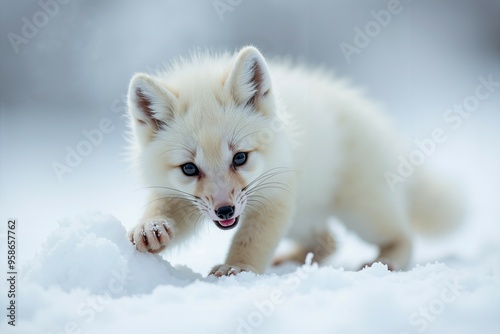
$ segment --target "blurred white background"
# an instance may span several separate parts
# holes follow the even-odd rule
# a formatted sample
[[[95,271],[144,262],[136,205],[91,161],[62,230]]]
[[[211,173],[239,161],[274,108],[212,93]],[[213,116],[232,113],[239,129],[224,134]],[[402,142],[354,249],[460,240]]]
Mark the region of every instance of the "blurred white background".
[[[246,44],[257,45],[267,57],[290,55],[304,63],[333,69],[339,77],[350,78],[353,84],[364,88],[370,98],[381,103],[397,121],[406,140],[411,143],[416,139],[427,138],[433,129],[445,126],[442,114],[474,93],[479,76],[500,81],[500,0],[401,1],[401,12],[392,16],[390,22],[348,63],[340,47],[343,42],[354,45],[356,27],[363,29],[374,18],[372,13],[387,9],[388,1],[258,1],[254,0],[188,1],[68,1],[64,4],[48,0],[40,2],[53,4],[45,9],[36,1],[17,2],[1,0],[0,19],[0,219],[19,218],[21,235],[19,239],[21,262],[32,255],[61,218],[96,209],[113,214],[129,228],[136,222],[144,204],[144,195],[124,159],[124,98],[129,80],[136,71],[154,71],[178,55],[187,56],[190,51],[208,48],[215,51],[234,50]],[[427,161],[456,177],[467,191],[470,207],[467,225],[448,244],[448,253],[460,255],[470,260],[499,250],[494,245],[500,241],[500,89],[496,89],[457,130],[446,128],[449,139]],[[81,131],[95,129],[105,117],[112,122],[113,128],[81,163],[59,180],[52,166],[54,162],[65,163],[68,146],[74,149],[85,137]],[[210,230],[205,247],[220,243],[221,231]],[[428,260],[427,247],[420,247],[416,259]],[[224,248],[216,246],[216,256],[222,256]],[[190,257],[190,265],[197,266],[196,259]],[[207,249],[190,250],[197,255]]]

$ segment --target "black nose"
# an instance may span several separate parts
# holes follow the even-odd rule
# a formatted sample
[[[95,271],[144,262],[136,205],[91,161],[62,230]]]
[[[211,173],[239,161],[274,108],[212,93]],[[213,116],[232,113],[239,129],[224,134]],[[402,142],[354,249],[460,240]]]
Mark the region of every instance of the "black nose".
[[[227,220],[233,217],[235,207],[233,206],[225,206],[223,207],[218,208],[220,209],[215,210],[215,212],[218,218],[225,220]]]

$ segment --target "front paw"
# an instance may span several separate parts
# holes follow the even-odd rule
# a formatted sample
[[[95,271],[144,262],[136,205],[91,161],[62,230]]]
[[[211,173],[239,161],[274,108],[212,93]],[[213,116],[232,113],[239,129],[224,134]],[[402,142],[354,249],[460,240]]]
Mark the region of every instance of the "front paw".
[[[137,247],[135,248],[141,252],[146,252],[157,253],[164,250],[174,235],[172,226],[166,218],[162,217],[155,217],[153,218],[143,219],[136,227],[129,232],[129,240]]]
[[[213,267],[209,275],[213,275],[217,277],[228,276],[232,276],[244,271],[253,272],[258,272],[252,266],[243,264],[230,265],[226,264],[220,264],[222,265],[217,265]]]

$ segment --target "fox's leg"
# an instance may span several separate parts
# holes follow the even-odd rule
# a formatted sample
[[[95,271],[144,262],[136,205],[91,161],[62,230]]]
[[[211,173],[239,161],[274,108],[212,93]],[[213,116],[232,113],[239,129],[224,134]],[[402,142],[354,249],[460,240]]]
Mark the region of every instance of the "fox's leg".
[[[190,205],[181,201],[174,201],[167,199],[162,199],[160,195],[156,194],[151,194],[145,211],[140,221],[133,229],[129,231],[128,236],[131,242],[136,246],[138,251],[156,253],[163,251],[171,242],[175,235],[176,239],[186,233],[186,227],[191,224],[178,224],[179,221],[189,216],[189,212]]]
[[[408,219],[404,213],[399,210],[399,206],[384,205],[390,203],[390,201],[381,201],[376,203],[364,212],[366,216],[366,222],[372,225],[367,228],[373,232],[370,234],[362,236],[365,240],[379,246],[379,254],[373,262],[381,262],[387,265],[390,270],[403,270],[407,268],[410,262],[412,253],[412,236],[409,227]]]
[[[412,250],[412,242],[410,238],[405,236],[402,236],[386,244],[379,246],[379,254],[374,262],[381,262],[387,265],[390,270],[403,270],[407,268],[411,258]]]
[[[291,199],[277,199],[273,201],[273,208],[267,211],[265,215],[258,212],[250,212],[243,217],[242,223],[234,237],[225,264],[214,266],[210,273],[216,276],[231,275],[236,274],[242,271],[250,271],[258,273],[262,273],[268,264],[279,242],[285,231],[291,216]]]
[[[376,189],[378,190],[370,193],[366,192],[351,193],[349,197],[340,199],[337,203],[339,210],[339,217],[347,227],[351,228],[364,240],[379,247],[379,256],[373,261],[387,264],[393,270],[399,270],[406,269],[411,259],[412,243],[412,236],[407,213],[402,199],[384,189]]]
[[[312,234],[305,239],[301,237],[301,240],[294,240],[296,244],[293,250],[277,257],[273,261],[273,265],[279,265],[285,262],[291,261],[300,263],[304,263],[308,253],[313,253],[313,260],[311,261],[321,263],[332,254],[336,249],[336,242],[330,231],[325,227],[321,232]]]

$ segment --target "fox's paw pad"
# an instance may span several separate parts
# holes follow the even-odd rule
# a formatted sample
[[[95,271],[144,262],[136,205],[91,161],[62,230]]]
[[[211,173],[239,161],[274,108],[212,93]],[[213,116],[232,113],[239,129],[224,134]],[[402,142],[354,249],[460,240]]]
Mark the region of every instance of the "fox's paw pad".
[[[252,266],[241,264],[235,265],[221,264],[223,265],[218,265],[213,267],[209,275],[213,275],[217,277],[228,276],[233,276],[243,271],[256,272],[256,271]]]
[[[136,247],[136,249],[142,252],[147,252],[156,253],[162,251],[167,245],[174,235],[171,225],[168,220],[162,217],[154,217],[156,218],[143,220],[128,234],[131,241]]]

